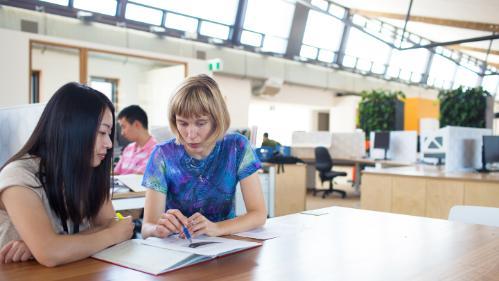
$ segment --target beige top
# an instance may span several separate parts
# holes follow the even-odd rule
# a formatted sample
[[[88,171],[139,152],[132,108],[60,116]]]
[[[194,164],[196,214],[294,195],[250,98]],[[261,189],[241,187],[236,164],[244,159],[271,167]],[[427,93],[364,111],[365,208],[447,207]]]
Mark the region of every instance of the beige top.
[[[17,160],[7,165],[0,172],[0,193],[10,187],[19,186],[27,188],[38,195],[43,203],[47,214],[52,224],[54,231],[59,234],[66,234],[60,220],[51,209],[46,195],[36,174],[39,169],[39,158],[27,158],[25,159]],[[13,240],[19,240],[21,239],[10,219],[5,209],[0,209],[0,248],[10,241]],[[84,222],[80,225],[79,230],[82,231],[89,228],[89,224],[88,220],[84,220]],[[69,232],[71,232],[73,228],[71,221],[67,222]]]

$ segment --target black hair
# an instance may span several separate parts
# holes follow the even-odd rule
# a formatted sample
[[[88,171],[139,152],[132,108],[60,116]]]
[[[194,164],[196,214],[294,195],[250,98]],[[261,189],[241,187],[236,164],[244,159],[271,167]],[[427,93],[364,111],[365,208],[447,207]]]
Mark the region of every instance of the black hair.
[[[120,119],[124,118],[131,124],[135,121],[136,121],[140,122],[145,129],[148,129],[148,118],[146,113],[140,106],[136,105],[131,105],[127,107],[126,106],[123,110],[122,109],[118,115],[118,119]]]
[[[263,135],[263,137],[267,137],[268,139],[268,133],[266,131]]]
[[[2,168],[15,160],[26,159],[26,155],[40,158],[38,177],[46,194],[50,207],[64,224],[69,218],[75,225],[80,225],[84,218],[95,219],[104,202],[110,198],[110,178],[112,163],[112,149],[108,149],[105,157],[98,167],[92,167],[92,162],[97,133],[106,108],[111,111],[114,123],[114,106],[105,95],[89,87],[73,82],[65,85],[58,89],[47,104],[33,132],[26,143]],[[112,143],[114,134],[114,125],[110,136]]]

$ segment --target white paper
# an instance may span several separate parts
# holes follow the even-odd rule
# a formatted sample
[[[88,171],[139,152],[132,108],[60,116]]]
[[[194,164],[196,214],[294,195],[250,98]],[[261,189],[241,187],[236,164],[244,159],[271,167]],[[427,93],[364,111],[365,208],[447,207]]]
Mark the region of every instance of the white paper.
[[[143,175],[135,174],[130,174],[126,175],[119,175],[113,176],[124,185],[131,189],[132,191],[137,192],[142,192],[147,190],[146,188],[142,186],[142,183]]]
[[[299,213],[301,214],[310,215],[319,216],[329,214],[329,212],[323,209],[318,209],[314,210],[309,210],[301,212]]]
[[[265,226],[259,228],[244,232],[234,234],[237,236],[250,238],[264,240],[275,238],[281,236],[292,235],[298,233],[305,228],[303,225],[292,224],[269,221]]]
[[[191,239],[193,243],[206,242],[213,242],[215,243],[203,245],[195,248],[189,247],[190,242],[185,239],[181,239],[176,236],[171,236],[163,239],[154,237],[150,237],[143,241],[144,244],[167,249],[185,252],[195,254],[213,257],[219,256],[219,255],[232,252],[241,249],[254,247],[260,245],[259,243],[229,239],[220,237],[212,237],[202,236]]]
[[[262,240],[273,239],[271,238],[279,237],[278,233],[263,227],[255,229],[249,231],[237,233],[235,235],[242,237],[244,237]]]

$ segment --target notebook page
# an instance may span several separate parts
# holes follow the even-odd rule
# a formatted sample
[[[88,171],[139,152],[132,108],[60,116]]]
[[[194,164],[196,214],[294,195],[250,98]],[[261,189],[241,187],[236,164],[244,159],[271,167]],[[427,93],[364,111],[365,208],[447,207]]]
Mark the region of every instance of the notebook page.
[[[126,241],[97,253],[92,257],[127,267],[133,269],[157,275],[158,274],[179,267],[184,264],[190,264],[190,259],[197,259],[199,257],[190,253],[176,251],[152,246],[142,243],[144,240],[135,239]]]
[[[177,237],[179,236],[172,236],[162,239],[154,237],[149,237],[142,242],[149,245],[163,248],[173,250],[187,252],[200,255],[214,257],[224,254],[261,245],[260,243],[237,240],[218,237],[201,236],[192,239],[192,243],[205,243],[205,244],[195,248],[189,247],[189,241]]]

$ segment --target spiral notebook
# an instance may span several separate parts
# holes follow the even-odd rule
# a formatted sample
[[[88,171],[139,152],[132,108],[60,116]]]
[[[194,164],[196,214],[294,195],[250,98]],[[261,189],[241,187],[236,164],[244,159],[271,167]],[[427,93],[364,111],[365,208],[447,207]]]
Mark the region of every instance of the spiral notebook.
[[[132,239],[113,246],[97,253],[92,256],[94,258],[132,269],[151,274],[157,275],[191,265],[221,256],[256,247],[261,245],[261,243],[252,242],[216,237],[201,237],[192,239],[192,245],[187,240],[178,238],[177,236],[162,239],[154,237],[150,237],[146,239]]]

